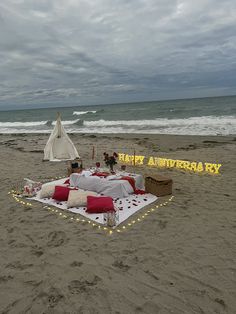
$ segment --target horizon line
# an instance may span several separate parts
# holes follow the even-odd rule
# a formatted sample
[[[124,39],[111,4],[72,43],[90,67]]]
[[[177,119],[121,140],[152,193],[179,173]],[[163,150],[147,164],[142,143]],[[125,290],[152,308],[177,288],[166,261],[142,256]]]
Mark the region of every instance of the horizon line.
[[[11,111],[18,111],[29,110],[48,109],[54,109],[63,108],[68,107],[66,108],[81,107],[87,107],[104,106],[122,105],[146,103],[159,102],[177,101],[186,100],[191,100],[196,99],[194,100],[200,99],[215,98],[232,97],[236,97],[235,93],[234,95],[230,95],[212,96],[200,97],[180,98],[172,98],[166,99],[152,100],[140,101],[122,102],[124,103],[118,102],[103,104],[95,104],[83,105],[79,105],[79,104],[71,106],[72,105],[66,105],[51,107],[52,106],[47,107],[27,108],[23,108],[15,109],[17,108],[5,109],[1,109],[0,107],[0,111],[4,112]]]

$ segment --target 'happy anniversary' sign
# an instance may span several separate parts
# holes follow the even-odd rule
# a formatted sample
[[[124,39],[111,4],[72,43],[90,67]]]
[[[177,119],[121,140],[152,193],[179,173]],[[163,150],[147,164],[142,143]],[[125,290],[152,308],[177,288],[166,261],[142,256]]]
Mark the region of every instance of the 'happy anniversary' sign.
[[[219,170],[222,165],[220,164],[205,162],[188,161],[182,160],[178,160],[166,158],[154,157],[148,157],[141,155],[130,155],[122,153],[118,153],[118,157],[119,161],[127,164],[136,165],[143,165],[144,163],[148,166],[163,168],[174,168],[197,172],[206,172],[212,174],[219,174]]]

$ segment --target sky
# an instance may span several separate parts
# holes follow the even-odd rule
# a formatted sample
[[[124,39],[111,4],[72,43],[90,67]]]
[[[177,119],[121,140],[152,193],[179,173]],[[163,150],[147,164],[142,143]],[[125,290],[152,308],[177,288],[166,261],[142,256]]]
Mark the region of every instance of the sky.
[[[103,104],[168,99],[231,95],[236,94],[236,0],[230,0],[83,0],[0,0],[0,109],[46,107]]]

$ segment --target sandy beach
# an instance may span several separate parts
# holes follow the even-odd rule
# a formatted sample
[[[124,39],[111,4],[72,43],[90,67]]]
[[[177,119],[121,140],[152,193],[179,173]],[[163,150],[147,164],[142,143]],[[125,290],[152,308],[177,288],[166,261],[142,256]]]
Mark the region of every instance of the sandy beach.
[[[92,146],[96,145],[96,161],[102,161],[103,151],[132,153],[135,148],[137,154],[185,160],[221,163],[220,175],[198,174],[182,170],[149,168],[145,166],[133,167],[129,165],[128,170],[140,173],[144,176],[158,173],[171,177],[174,183],[173,190],[174,199],[168,206],[160,208],[141,222],[134,225],[127,231],[110,236],[81,223],[77,224],[61,218],[43,208],[42,204],[34,202],[32,207],[26,207],[16,203],[8,193],[14,185],[25,177],[37,180],[66,175],[66,163],[43,162],[43,149],[48,138],[48,134],[14,135],[0,135],[0,172],[1,176],[0,207],[0,264],[1,268],[0,281],[0,314],[40,313],[123,314],[131,313],[162,314],[190,314],[194,313],[209,314],[236,313],[236,253],[235,244],[236,236],[235,161],[236,137],[149,135],[100,135],[72,134],[71,138],[81,155],[85,168],[94,165],[95,161],[91,160],[92,154]],[[166,198],[159,198],[159,202]]]

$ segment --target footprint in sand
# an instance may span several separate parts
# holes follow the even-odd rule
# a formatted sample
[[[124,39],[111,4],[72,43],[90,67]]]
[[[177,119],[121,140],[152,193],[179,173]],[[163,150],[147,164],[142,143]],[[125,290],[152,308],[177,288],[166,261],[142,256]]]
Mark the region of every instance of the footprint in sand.
[[[28,268],[33,266],[33,264],[21,264],[21,262],[20,261],[16,261],[14,262],[13,262],[7,265],[6,268],[18,269],[19,270],[24,270]]]
[[[219,298],[216,298],[213,300],[219,304],[224,308],[226,307],[226,305],[223,299]]]
[[[50,291],[45,291],[39,294],[38,297],[40,300],[40,297],[43,301],[45,305],[46,303],[49,308],[54,308],[64,297],[64,295],[60,293],[60,290],[56,288],[52,287],[48,290]]]
[[[48,298],[49,307],[53,308],[54,307],[56,306],[63,297],[64,296],[57,294],[59,295],[49,295]]]
[[[128,271],[130,268],[130,266],[123,263],[123,261],[116,261],[112,264],[115,268],[116,267],[124,271]]]
[[[102,279],[97,276],[93,276],[95,277],[91,280],[75,280],[71,281],[69,285],[68,284],[68,288],[70,292],[70,293],[74,294],[78,294],[83,292],[87,292],[90,287],[96,286],[99,281]]]
[[[56,247],[60,246],[68,241],[67,237],[66,236],[65,232],[61,231],[53,231],[51,232],[50,232],[48,236],[48,240],[47,245],[50,247]]]
[[[37,256],[38,257],[39,257],[44,254],[44,252],[42,248],[43,247],[35,246],[31,251],[32,254]]]
[[[75,267],[81,267],[83,264],[83,262],[82,262],[75,261],[71,263],[70,266]]]
[[[158,222],[160,229],[165,229],[168,222],[164,220],[161,220]]]
[[[14,277],[10,275],[2,275],[4,276],[0,276],[0,283],[4,282],[8,282],[6,281],[13,279]]]

